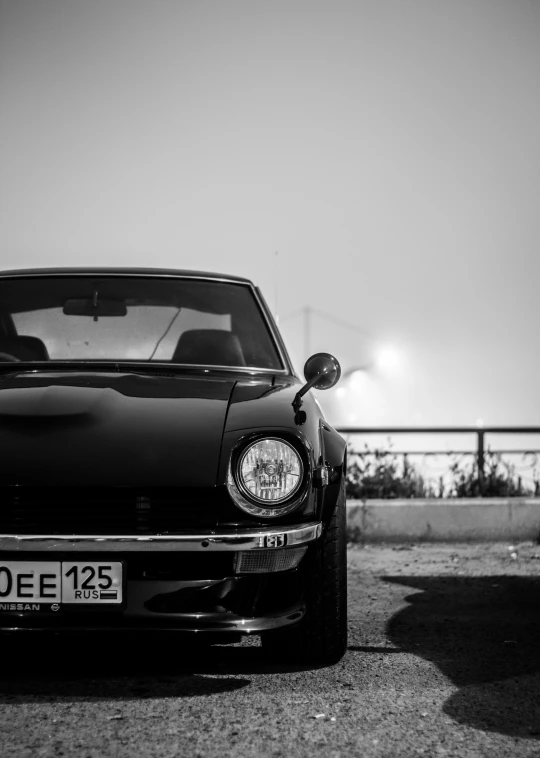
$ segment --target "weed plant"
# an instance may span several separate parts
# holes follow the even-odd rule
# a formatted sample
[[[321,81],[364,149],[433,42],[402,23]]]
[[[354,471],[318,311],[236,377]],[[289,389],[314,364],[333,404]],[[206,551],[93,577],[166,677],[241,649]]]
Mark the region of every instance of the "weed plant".
[[[449,462],[442,474],[431,476],[421,473],[419,464],[410,461],[410,455],[394,453],[390,440],[387,448],[369,448],[366,444],[363,451],[354,451],[349,447],[346,481],[347,497],[364,500],[378,498],[386,499],[409,498],[467,498],[480,496],[489,497],[529,497],[540,496],[540,480],[536,457],[532,455],[532,461],[529,467],[532,471],[531,484],[525,484],[513,464],[503,459],[500,453],[487,450],[484,456],[484,486],[482,494],[476,456],[448,453]],[[429,460],[429,456],[424,456],[424,461]]]

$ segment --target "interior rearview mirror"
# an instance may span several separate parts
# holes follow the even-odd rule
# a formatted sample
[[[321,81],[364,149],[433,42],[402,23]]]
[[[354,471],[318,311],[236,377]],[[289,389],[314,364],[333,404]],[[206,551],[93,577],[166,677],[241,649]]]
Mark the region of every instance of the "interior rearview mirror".
[[[127,315],[127,306],[124,300],[109,298],[93,297],[95,298],[79,298],[69,299],[64,303],[63,312],[65,315],[76,316],[82,316],[98,318],[103,317],[123,317]]]

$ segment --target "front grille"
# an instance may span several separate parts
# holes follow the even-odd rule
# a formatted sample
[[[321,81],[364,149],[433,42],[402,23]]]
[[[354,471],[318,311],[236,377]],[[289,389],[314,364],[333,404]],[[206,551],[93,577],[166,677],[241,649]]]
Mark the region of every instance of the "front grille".
[[[159,580],[163,581],[220,579],[234,575],[234,561],[235,553],[227,551],[206,552],[179,552],[139,553],[122,553],[122,559],[126,562],[128,580]],[[95,553],[94,557],[90,556],[89,560],[95,560]]]
[[[6,534],[99,535],[176,534],[200,529],[215,528],[220,506],[227,497],[225,488],[151,488],[142,491],[129,488],[72,488],[9,486],[0,488],[0,533]]]

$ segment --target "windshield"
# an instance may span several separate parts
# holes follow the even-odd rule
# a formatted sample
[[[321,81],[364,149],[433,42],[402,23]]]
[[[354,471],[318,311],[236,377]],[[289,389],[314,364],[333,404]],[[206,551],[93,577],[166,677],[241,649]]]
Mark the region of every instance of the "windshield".
[[[123,361],[166,362],[178,364],[257,368],[276,370],[283,369],[274,341],[251,288],[247,285],[195,279],[116,276],[44,276],[0,279],[0,361]]]

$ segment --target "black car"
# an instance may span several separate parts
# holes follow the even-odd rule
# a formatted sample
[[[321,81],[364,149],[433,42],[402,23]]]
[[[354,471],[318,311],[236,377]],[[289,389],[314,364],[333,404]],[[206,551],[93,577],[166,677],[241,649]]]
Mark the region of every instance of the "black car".
[[[0,272],[0,630],[169,630],[235,642],[241,634],[258,634],[268,654],[329,663],[339,660],[346,648],[345,441],[328,423],[310,390],[330,388],[339,380],[340,366],[333,356],[319,352],[305,363],[305,384],[296,375],[274,320],[259,290],[247,278],[174,270],[89,268]]]

